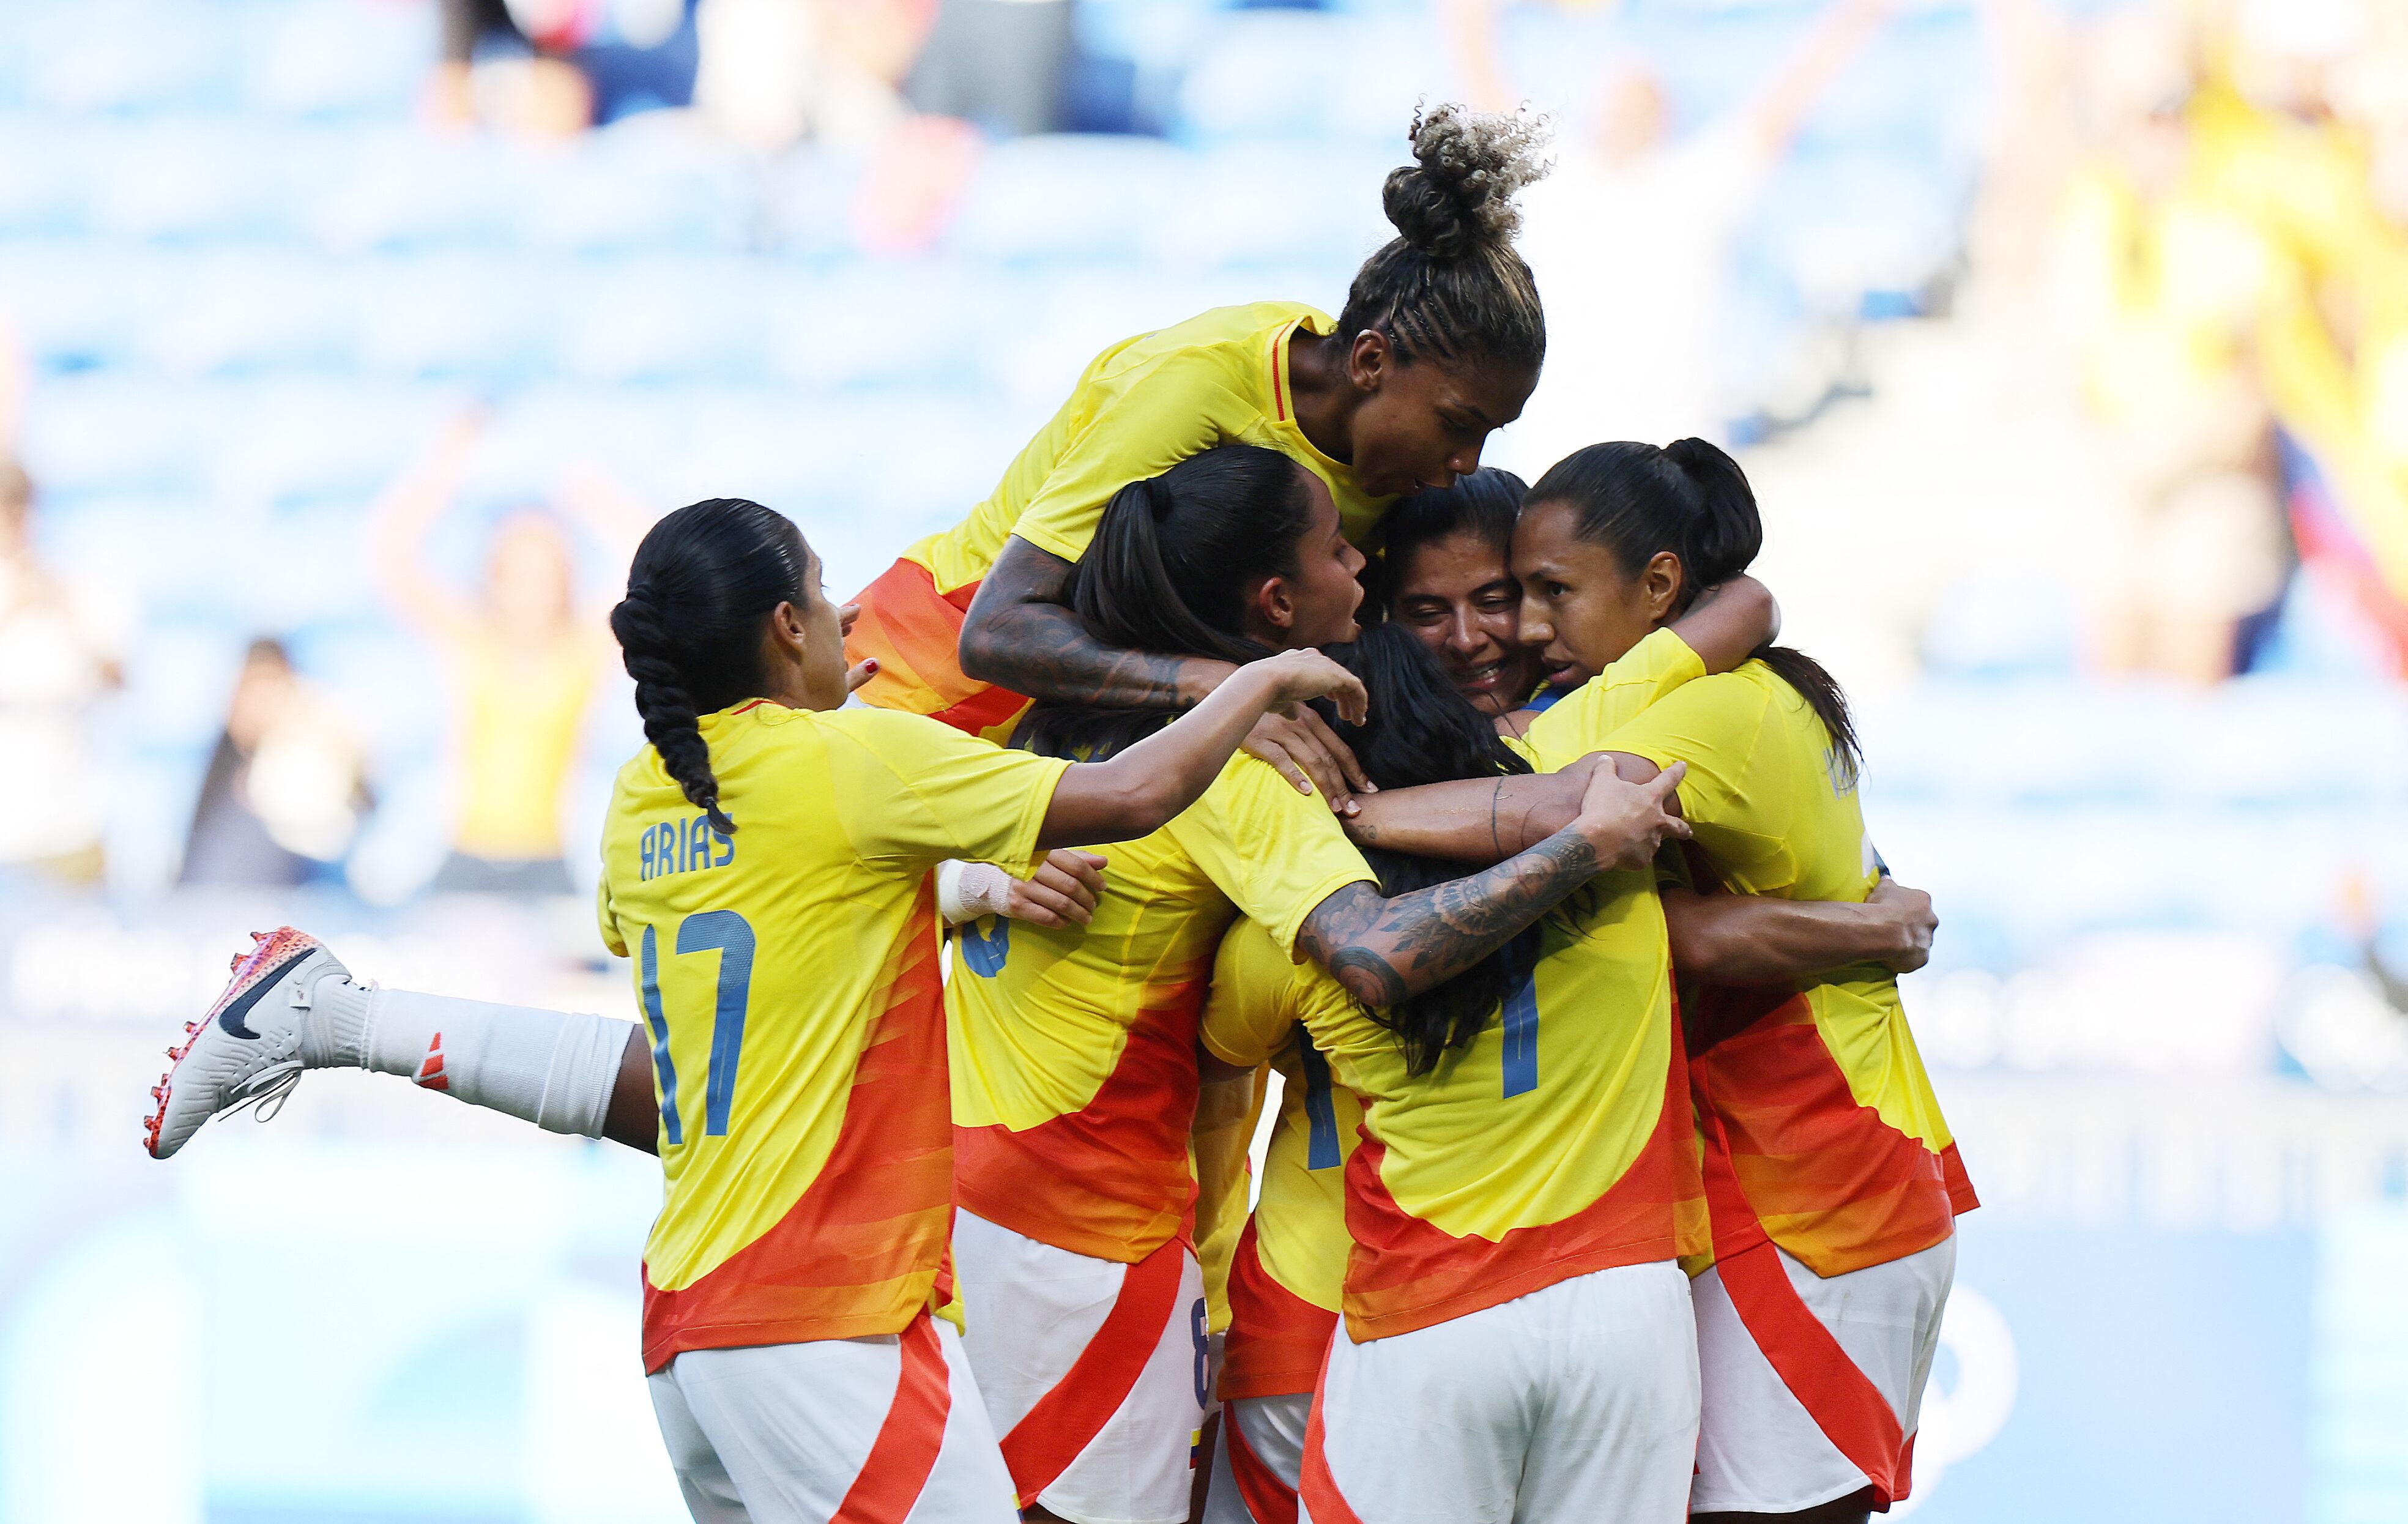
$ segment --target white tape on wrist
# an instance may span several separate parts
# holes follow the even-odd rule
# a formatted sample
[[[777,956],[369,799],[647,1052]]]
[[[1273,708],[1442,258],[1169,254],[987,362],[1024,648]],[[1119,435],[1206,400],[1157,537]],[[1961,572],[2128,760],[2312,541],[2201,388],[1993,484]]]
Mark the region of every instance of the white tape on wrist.
[[[937,890],[939,913],[950,926],[993,914],[1008,913],[1016,880],[996,865],[949,860],[939,866]]]

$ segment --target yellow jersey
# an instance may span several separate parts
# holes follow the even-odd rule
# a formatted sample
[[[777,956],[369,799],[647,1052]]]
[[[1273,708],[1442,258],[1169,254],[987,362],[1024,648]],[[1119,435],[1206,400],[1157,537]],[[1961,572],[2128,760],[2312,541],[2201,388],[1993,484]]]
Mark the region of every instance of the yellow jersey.
[[[1892,973],[1872,966],[1785,990],[1686,990],[1693,1083],[1710,1152],[1722,1154],[1759,1223],[1715,1221],[1716,1252],[1736,1252],[1765,1236],[1825,1277],[1888,1261],[1930,1246],[1950,1234],[1954,1215],[1978,1205],[1914,1043]],[[1834,762],[1829,735],[1803,697],[1759,661],[1687,684],[1595,742],[1661,765],[1688,764],[1679,793],[1699,853],[1723,885],[1737,892],[1796,899],[1863,901],[1878,882],[1879,867],[1853,784]]]
[[[1006,733],[1026,699],[965,677],[958,668],[961,622],[982,580],[1014,534],[1068,562],[1082,557],[1107,504],[1119,490],[1221,443],[1241,441],[1273,449],[1304,465],[1329,486],[1348,539],[1365,545],[1392,498],[1369,496],[1358,488],[1350,467],[1321,453],[1297,426],[1288,374],[1288,340],[1297,329],[1326,335],[1335,325],[1328,316],[1302,303],[1267,302],[1219,309],[1111,346],[1088,365],[1068,400],[1010,464],[994,491],[956,526],[911,544],[898,563],[856,597],[861,612],[848,640],[848,660],[878,659],[882,669],[861,693],[866,703],[935,715],[971,732]]]
[[[1308,913],[1340,887],[1373,877],[1322,798],[1299,793],[1266,763],[1236,755],[1197,803],[1153,835],[1110,847],[1103,889],[1089,925],[1058,928],[989,918],[955,928],[955,965],[947,986],[957,1198],[962,1207],[1033,1239],[1089,1256],[1134,1264],[1174,1237],[1188,1235],[1195,1188],[1188,1144],[1198,1088],[1196,1046],[1199,1013],[1220,937],[1240,913],[1257,920],[1286,954]]]
[[[757,700],[704,717],[699,724],[736,834],[722,835],[687,801],[649,746],[620,769],[605,826],[598,916],[605,944],[629,957],[653,1055],[666,1199],[645,1246],[644,1362],[655,1372],[682,1350],[894,1333],[951,1297],[948,1259],[952,1165],[937,921],[928,870],[948,856],[991,860],[1018,874],[1033,870],[1039,831],[1066,762],[1000,749],[919,717],[864,709],[812,713]]]
[[[1200,1028],[1203,1046],[1222,1061],[1244,1067],[1268,1063],[1283,1080],[1254,1212],[1233,1258],[1226,1286],[1230,1315],[1219,1386],[1222,1401],[1311,1392],[1340,1309],[1350,1242],[1345,1224],[1344,1166],[1358,1143],[1363,1109],[1352,1092],[1335,1084],[1327,1061],[1311,1041],[1305,1025],[1308,1007],[1327,1007],[1325,1018],[1354,1003],[1344,988],[1315,964],[1297,965],[1260,925],[1241,919],[1223,937]]]
[[[600,665],[595,640],[581,634],[570,635],[528,652],[510,649],[499,635],[482,626],[466,626],[445,642],[459,705],[455,751],[459,795],[452,845],[466,855],[495,861],[555,860],[562,855],[561,812],[564,789],[576,763],[578,746]]]

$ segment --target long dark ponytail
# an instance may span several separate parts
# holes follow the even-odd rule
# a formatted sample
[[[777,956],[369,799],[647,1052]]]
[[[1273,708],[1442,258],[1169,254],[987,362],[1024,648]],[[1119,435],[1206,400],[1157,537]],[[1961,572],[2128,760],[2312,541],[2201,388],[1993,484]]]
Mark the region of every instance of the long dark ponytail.
[[[1364,681],[1370,702],[1365,726],[1338,727],[1373,783],[1384,790],[1455,780],[1527,774],[1530,765],[1499,738],[1492,722],[1456,690],[1419,639],[1404,626],[1386,625],[1369,628],[1352,644],[1330,652]],[[1471,1043],[1510,992],[1516,970],[1526,970],[1535,962],[1540,930],[1536,925],[1455,978],[1371,1015],[1395,1034],[1412,1076],[1431,1072],[1448,1052]],[[1367,847],[1363,853],[1388,898],[1408,894],[1474,872],[1465,865]]]
[[[1684,587],[1673,615],[1685,610],[1698,593],[1744,572],[1762,547],[1763,530],[1756,498],[1741,467],[1727,453],[1703,439],[1685,438],[1664,447],[1627,441],[1585,446],[1552,467],[1529,491],[1528,502],[1563,502],[1576,509],[1578,537],[1609,547],[1627,569],[1635,572],[1659,553],[1670,550],[1683,561]],[[1826,669],[1799,651],[1769,643],[1753,654],[1807,701],[1828,734],[1835,778],[1852,784],[1860,761],[1859,746],[1844,691]]]
[[[1241,633],[1246,597],[1265,578],[1297,573],[1298,541],[1312,522],[1312,504],[1299,465],[1282,453],[1254,445],[1229,442],[1190,456],[1160,476],[1124,486],[1111,499],[1071,578],[1070,601],[1087,633],[1102,643],[1125,650],[1206,657],[1241,664],[1273,653]],[[1019,725],[1014,744],[1049,755],[1107,756],[1160,728],[1171,717],[1160,710],[1120,710],[1039,701]]]
[[[1512,243],[1521,223],[1513,196],[1549,170],[1542,154],[1545,122],[1527,114],[1486,115],[1450,103],[1415,113],[1409,135],[1415,164],[1392,170],[1383,186],[1383,210],[1400,234],[1368,258],[1354,278],[1334,332],[1343,344],[1367,328],[1384,334],[1400,363],[1424,358],[1498,361],[1537,371],[1544,358],[1546,330],[1535,280]]]
[[[749,499],[718,498],[695,503],[666,515],[645,535],[631,563],[626,597],[612,610],[609,621],[624,654],[646,735],[688,800],[705,811],[716,830],[732,833],[737,826],[723,809],[699,717],[757,695],[765,681],[761,666],[762,618],[782,602],[804,602],[803,574],[810,554],[796,526],[781,514]]]

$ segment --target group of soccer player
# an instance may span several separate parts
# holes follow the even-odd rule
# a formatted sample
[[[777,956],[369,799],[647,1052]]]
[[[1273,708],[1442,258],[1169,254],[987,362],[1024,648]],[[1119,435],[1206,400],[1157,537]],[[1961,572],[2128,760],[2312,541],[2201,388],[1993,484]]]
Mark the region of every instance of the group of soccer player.
[[[1741,467],[1705,440],[1590,445],[1525,485],[1478,459],[1539,383],[1546,333],[1534,278],[1513,250],[1514,194],[1539,172],[1531,122],[1440,108],[1422,115],[1383,201],[1399,236],[1364,264],[1337,319],[1293,302],[1220,309],[1107,349],[985,501],[839,608],[794,524],[752,501],[713,498],[669,512],[645,537],[612,619],[650,744],[620,771],[603,838],[602,940],[634,965],[641,1024],[371,987],[294,927],[261,935],[155,1091],[145,1143],[165,1158],[213,1114],[282,1096],[308,1068],[366,1067],[538,1123],[658,1153],[667,1191],[644,1252],[643,1362],[668,1453],[695,1519],[1156,1524],[1861,1517],[1906,1495],[1916,1416],[1954,1268],[1953,1215],[1975,1204],[1900,1009],[1895,975],[1921,964],[1934,926],[1927,899],[1890,881],[1857,811],[1856,735],[1839,686],[1776,636],[1774,602],[1746,573],[1763,532]],[[1283,1081],[1260,1182],[1245,1161],[1272,1072]]]

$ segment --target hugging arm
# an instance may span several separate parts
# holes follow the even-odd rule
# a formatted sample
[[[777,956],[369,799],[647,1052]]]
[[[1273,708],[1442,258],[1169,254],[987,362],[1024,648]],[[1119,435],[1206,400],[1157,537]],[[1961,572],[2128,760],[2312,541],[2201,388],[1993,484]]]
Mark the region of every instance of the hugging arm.
[[[1671,885],[1663,887],[1662,897],[1674,965],[1683,977],[1723,985],[1781,985],[1809,981],[1844,968],[1876,964],[1897,972],[1911,971],[1927,962],[1936,922],[1928,896],[1885,876],[1865,903],[1794,901],[1743,894],[1703,894]]]
[[[1634,784],[1646,783],[1659,775],[1653,763],[1627,754],[1592,753],[1552,773],[1449,782],[1383,792],[1358,800],[1359,812],[1345,822],[1349,836],[1358,844],[1463,863],[1490,864],[1530,848],[1570,826],[1579,814],[1584,794],[1600,771]],[[1666,810],[1679,813],[1678,797],[1667,796]]]
[[[1601,768],[1592,775],[1572,822],[1491,869],[1395,899],[1384,898],[1375,884],[1359,881],[1331,895],[1307,915],[1297,943],[1366,1005],[1389,1006],[1459,974],[1501,946],[1589,879],[1609,870],[1644,866],[1663,841],[1686,835],[1686,826],[1665,809],[1683,769],[1676,766],[1648,784],[1629,785]]]
[[[1112,648],[1090,637],[1068,603],[1073,565],[1014,535],[985,575],[965,618],[958,648],[963,674],[1032,697],[1106,708],[1183,709],[1199,701],[1234,669],[1228,663],[1200,658],[1185,658]]]

